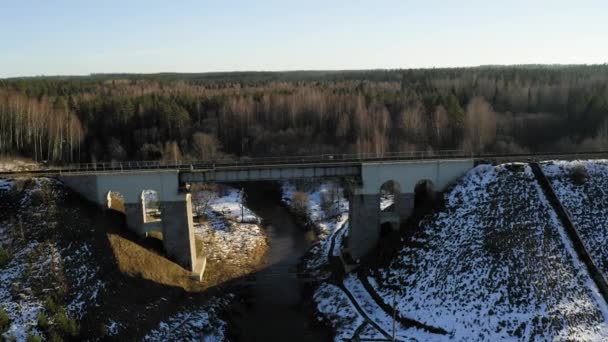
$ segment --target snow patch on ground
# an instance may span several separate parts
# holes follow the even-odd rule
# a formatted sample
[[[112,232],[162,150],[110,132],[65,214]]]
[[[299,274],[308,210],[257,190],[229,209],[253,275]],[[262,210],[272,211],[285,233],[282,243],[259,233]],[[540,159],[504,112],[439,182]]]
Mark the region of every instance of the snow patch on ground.
[[[10,335],[19,341],[24,341],[27,335],[28,331],[36,326],[36,318],[38,313],[43,307],[42,302],[33,296],[30,289],[22,289],[25,291],[18,291],[12,286],[18,286],[26,269],[26,260],[30,252],[34,250],[38,243],[34,242],[23,248],[13,255],[11,260],[0,272],[0,306],[6,310],[11,321],[8,331],[3,335],[7,340]]]
[[[205,243],[205,250],[208,260],[235,261],[235,262],[244,256],[255,254],[256,250],[267,245],[266,235],[260,224],[261,220],[255,213],[245,206],[242,206],[242,197],[239,190],[232,188],[228,188],[226,196],[215,198],[208,204],[205,213],[207,221],[203,222],[196,222],[194,226],[195,232]]]
[[[335,331],[335,341],[342,341],[350,339],[354,336],[356,331],[364,321],[364,318],[361,316],[345,294],[335,285],[324,283],[316,290],[313,298],[317,306],[317,309],[321,315],[320,320],[326,319]]]
[[[12,187],[14,183],[12,180],[0,179],[0,192],[9,191]]]
[[[193,309],[184,310],[171,316],[166,320],[160,323],[158,327],[148,333],[144,338],[145,341],[203,341],[207,342],[226,341],[226,331],[227,323],[220,317],[221,313],[230,303],[233,297],[229,295],[221,298],[214,298],[201,307]]]
[[[309,187],[308,191],[302,191],[307,194],[308,200],[306,214],[306,219],[314,225],[319,242],[311,248],[305,261],[304,266],[307,271],[311,276],[318,277],[328,276],[325,269],[329,262],[329,254],[333,242],[334,248],[333,255],[338,255],[345,235],[348,231],[348,216],[349,204],[344,194],[344,190],[337,182],[331,181],[326,181]],[[283,202],[295,211],[293,200],[294,193],[301,191],[293,182],[284,182],[282,185],[282,198]],[[326,206],[329,212],[328,214],[323,208],[324,197],[327,204],[331,202],[331,206]]]
[[[308,196],[307,213],[307,219],[314,224],[318,235],[319,239],[325,239],[329,235],[341,228],[348,218],[349,203],[344,196],[344,190],[335,181],[327,181],[314,186],[310,191],[305,191]],[[288,182],[282,183],[282,199],[284,203],[293,208],[293,197],[294,193],[300,191],[294,183]],[[323,203],[324,199],[331,201],[328,212],[323,208]]]

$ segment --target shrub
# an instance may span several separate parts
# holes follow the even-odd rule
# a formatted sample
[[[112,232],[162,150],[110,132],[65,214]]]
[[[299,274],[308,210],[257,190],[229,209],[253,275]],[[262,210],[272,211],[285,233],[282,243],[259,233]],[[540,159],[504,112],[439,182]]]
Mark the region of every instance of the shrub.
[[[8,252],[1,246],[0,247],[0,267],[2,267],[6,265],[10,260],[10,256]]]
[[[54,299],[50,296],[47,296],[45,300],[44,307],[47,312],[53,314],[57,312],[57,306]]]
[[[35,334],[31,332],[29,332],[26,338],[26,341],[29,342],[41,342],[42,340],[42,338],[38,335]]]
[[[9,317],[7,312],[6,311],[3,307],[0,307],[0,334],[1,334],[7,331],[10,325],[10,317]]]
[[[293,196],[292,197],[292,204],[295,212],[298,215],[306,216],[308,209],[309,196],[307,193],[303,192],[294,192]]]
[[[74,337],[78,335],[79,329],[76,321],[72,318],[66,313],[65,309],[61,308],[57,312],[54,317],[54,323],[58,332],[65,336],[70,336]]]
[[[46,316],[43,312],[38,312],[37,317],[37,324],[40,329],[45,330],[48,328],[48,320]]]
[[[570,173],[570,176],[574,184],[579,185],[580,185],[584,184],[589,177],[589,175],[584,165],[580,164],[573,167]]]

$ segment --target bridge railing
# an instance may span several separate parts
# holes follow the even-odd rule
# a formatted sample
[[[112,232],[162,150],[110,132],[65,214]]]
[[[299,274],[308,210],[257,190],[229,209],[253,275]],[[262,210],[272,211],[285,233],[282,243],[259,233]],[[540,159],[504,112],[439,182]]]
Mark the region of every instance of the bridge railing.
[[[429,159],[469,158],[478,160],[499,159],[535,159],[566,156],[579,158],[596,156],[600,155],[608,157],[608,151],[599,150],[568,152],[541,152],[514,154],[497,154],[493,153],[477,154],[460,150],[441,150],[437,151],[407,151],[376,153],[341,154],[337,153],[332,154],[289,156],[254,158],[245,157],[237,159],[232,158],[197,160],[171,160],[149,161],[121,161],[86,163],[50,166],[40,170],[28,172],[34,174],[92,173],[115,172],[124,172],[136,170],[175,170],[227,168],[236,168],[250,166],[296,164],[309,164],[356,163],[367,161],[418,160]],[[0,172],[0,174],[9,174],[12,172]]]
[[[253,158],[246,157],[238,159],[227,158],[223,159],[185,160],[169,161],[165,160],[157,161],[121,161],[72,164],[45,168],[49,171],[56,171],[60,173],[81,172],[117,172],[135,170],[174,169],[178,170],[214,168],[221,167],[238,167],[250,165],[269,165],[292,164],[350,162],[396,160],[460,157],[472,157],[462,150],[442,150],[440,151],[416,151],[373,153],[308,155]]]

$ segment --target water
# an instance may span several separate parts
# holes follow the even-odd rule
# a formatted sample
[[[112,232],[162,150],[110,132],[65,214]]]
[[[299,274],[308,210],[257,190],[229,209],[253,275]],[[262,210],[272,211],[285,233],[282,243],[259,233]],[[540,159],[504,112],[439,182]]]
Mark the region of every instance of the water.
[[[247,205],[263,219],[263,223],[268,233],[270,249],[267,255],[267,267],[259,272],[247,277],[248,295],[248,304],[241,317],[236,319],[239,340],[246,341],[324,341],[330,339],[327,331],[314,324],[310,313],[311,299],[303,297],[302,284],[297,275],[297,264],[314,239],[314,235],[298,226],[286,208],[280,205],[280,191],[276,185],[263,183],[245,185],[247,196]]]

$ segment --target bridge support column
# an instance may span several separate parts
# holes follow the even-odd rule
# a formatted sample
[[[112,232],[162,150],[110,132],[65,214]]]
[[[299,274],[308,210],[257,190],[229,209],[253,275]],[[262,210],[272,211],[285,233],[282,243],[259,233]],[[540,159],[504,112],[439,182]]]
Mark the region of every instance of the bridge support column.
[[[161,206],[164,248],[167,254],[183,267],[193,272],[196,265],[196,255],[193,218],[192,213],[191,194],[185,194],[182,201],[161,201]]]
[[[375,248],[378,242],[380,229],[379,225],[380,215],[380,199],[378,194],[359,194],[355,191],[349,198],[349,225],[348,248],[352,258],[357,260],[363,257]]]
[[[408,219],[412,213],[414,209],[415,205],[415,193],[400,193],[395,195],[395,212],[399,214],[402,222]]]
[[[144,228],[144,216],[145,214],[143,210],[143,206],[141,202],[135,203],[124,203],[125,214],[126,218],[126,223],[129,228],[140,236],[145,236],[146,232]]]

